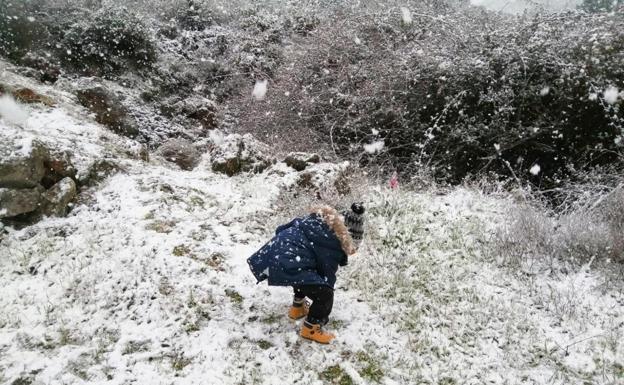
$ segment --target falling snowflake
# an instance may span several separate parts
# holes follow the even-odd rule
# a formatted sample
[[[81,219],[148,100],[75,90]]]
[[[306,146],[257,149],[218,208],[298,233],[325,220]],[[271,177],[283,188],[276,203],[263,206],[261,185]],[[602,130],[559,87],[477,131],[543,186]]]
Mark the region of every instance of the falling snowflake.
[[[541,171],[541,167],[537,164],[535,164],[535,165],[531,167],[530,172],[532,175],[537,176]]]
[[[610,86],[604,91],[604,101],[610,104],[614,104],[616,103],[619,96],[619,91],[616,87]]]
[[[369,144],[364,144],[363,147],[366,152],[370,154],[373,154],[379,152],[383,149],[384,145],[384,141],[380,140]]]
[[[401,7],[402,16],[402,20],[405,25],[411,25],[413,20],[412,21],[412,17],[411,13],[409,9],[405,7]]]
[[[258,80],[260,81],[256,81],[252,94],[252,96],[255,100],[259,100],[259,101],[264,99],[267,91],[267,88],[268,80]]]

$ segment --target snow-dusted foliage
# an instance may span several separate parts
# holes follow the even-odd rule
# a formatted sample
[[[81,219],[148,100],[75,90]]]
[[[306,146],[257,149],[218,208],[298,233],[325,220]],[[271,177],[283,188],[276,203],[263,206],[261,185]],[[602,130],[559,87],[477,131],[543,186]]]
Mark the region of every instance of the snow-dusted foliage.
[[[321,21],[314,38],[297,42],[300,49],[289,51],[286,67],[272,80],[273,87],[284,91],[273,96],[271,104],[250,107],[248,125],[254,130],[272,127],[269,134],[295,127],[303,133],[314,132],[339,153],[354,156],[366,163],[391,162],[409,173],[426,166],[439,178],[456,182],[471,174],[489,171],[527,179],[543,187],[551,187],[574,175],[573,170],[599,164],[621,162],[621,136],[624,125],[619,91],[622,87],[624,26],[621,14],[591,14],[572,12],[556,16],[540,15],[519,17],[503,16],[463,7],[414,5],[410,8],[352,8],[336,6]],[[382,155],[367,156],[362,146],[382,139],[386,144]],[[529,171],[538,162],[543,170],[537,176]],[[405,22],[405,10],[411,10],[412,24]],[[501,148],[494,152],[494,142]]]
[[[346,2],[311,0],[303,2],[185,1],[135,0],[121,7],[113,2],[76,1],[71,7],[52,0],[3,3],[0,14],[0,51],[14,61],[33,67],[42,79],[56,79],[61,72],[70,77],[75,73],[116,77],[137,69],[145,78],[124,82],[128,92],[137,91],[141,98],[127,101],[134,104],[147,104],[155,112],[141,121],[160,128],[168,124],[174,134],[198,114],[178,114],[172,106],[189,97],[214,101],[222,114],[211,113],[209,125],[188,135],[193,138],[207,136],[205,130],[219,126],[261,134],[262,140],[285,141],[298,150],[325,150],[367,164],[400,167],[406,174],[425,167],[439,179],[454,182],[485,171],[528,180],[546,189],[572,177],[576,169],[621,161],[622,139],[623,23],[621,13],[577,12],[515,16],[492,13],[463,2],[434,1]],[[263,93],[253,85],[258,79],[268,81],[272,89],[261,103],[252,103]],[[147,142],[164,139],[158,130],[142,129],[141,135]],[[383,151],[365,152],[364,145],[384,141]],[[537,176],[529,171],[538,162],[542,170]]]

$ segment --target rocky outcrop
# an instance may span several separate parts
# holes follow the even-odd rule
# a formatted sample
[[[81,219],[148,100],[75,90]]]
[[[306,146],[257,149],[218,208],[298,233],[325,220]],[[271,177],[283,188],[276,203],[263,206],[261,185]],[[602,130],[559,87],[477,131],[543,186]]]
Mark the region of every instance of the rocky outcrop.
[[[218,124],[217,117],[217,111],[215,103],[209,99],[196,97],[190,97],[179,100],[171,100],[162,104],[160,108],[161,112],[167,117],[181,116],[198,121],[205,130],[211,130],[217,128]]]
[[[199,162],[200,158],[200,154],[193,144],[189,141],[182,139],[171,139],[166,142],[158,149],[157,153],[170,162],[177,164],[182,170],[191,170],[195,168]]]
[[[15,88],[0,84],[0,96],[5,95],[10,95],[19,102],[28,104],[39,103],[43,104],[47,106],[54,106],[54,100],[50,97],[39,93],[29,88]]]
[[[312,154],[300,152],[295,152],[289,154],[284,160],[285,163],[297,171],[301,171],[305,170],[308,165],[318,163],[320,162],[320,158],[318,154]]]
[[[54,216],[61,216],[66,214],[68,205],[76,197],[77,191],[74,179],[76,174],[75,169],[71,163],[69,153],[53,154],[38,141],[23,138],[10,141],[0,142],[0,219],[6,219],[27,224],[35,221],[43,215]]]
[[[45,174],[45,168],[44,163],[49,157],[49,152],[40,142],[28,140],[17,140],[12,142],[0,142],[0,187],[9,188],[32,188],[37,187]]]
[[[122,170],[122,168],[115,162],[109,159],[99,159],[90,164],[86,172],[78,176],[78,182],[80,186],[85,186],[90,187],[96,185],[108,177]]]
[[[28,67],[32,68],[37,71],[37,77],[40,81],[45,82],[55,83],[58,79],[61,74],[61,69],[59,65],[53,62],[48,58],[41,54],[37,54],[29,52],[20,59],[21,64]]]
[[[0,218],[14,217],[19,215],[33,212],[39,210],[42,200],[42,196],[43,188],[39,187],[40,188],[24,189],[16,189],[0,188]]]
[[[94,113],[97,122],[106,126],[118,134],[133,138],[139,134],[138,124],[129,114],[128,110],[123,106],[122,101],[118,97],[101,86],[97,86],[89,87],[78,90],[76,94],[80,103]]]
[[[234,134],[224,138],[222,142],[215,144],[211,152],[211,165],[213,171],[223,173],[229,176],[233,176],[240,173],[246,172],[261,173],[273,164],[276,161],[268,155],[270,152],[269,147],[254,139],[251,134],[242,135]]]

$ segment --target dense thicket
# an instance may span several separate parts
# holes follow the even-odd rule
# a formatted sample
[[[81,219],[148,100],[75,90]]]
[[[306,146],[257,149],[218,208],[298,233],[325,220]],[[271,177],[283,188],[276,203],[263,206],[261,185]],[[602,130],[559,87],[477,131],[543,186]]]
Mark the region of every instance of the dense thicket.
[[[413,14],[413,22],[407,26],[396,13],[349,16],[325,20],[313,45],[297,54],[290,71],[281,71],[275,81],[277,87],[290,90],[289,94],[277,93],[267,104],[275,108],[277,117],[272,116],[261,123],[288,126],[303,125],[332,143],[337,151],[358,157],[364,163],[386,162],[409,174],[425,167],[440,179],[457,182],[469,175],[486,171],[530,180],[543,187],[551,187],[583,170],[595,166],[622,162],[623,123],[621,91],[624,87],[624,20],[621,15],[575,13],[507,19],[483,12],[450,10],[445,15]],[[362,151],[363,145],[383,140],[384,146],[381,152],[370,155]]]

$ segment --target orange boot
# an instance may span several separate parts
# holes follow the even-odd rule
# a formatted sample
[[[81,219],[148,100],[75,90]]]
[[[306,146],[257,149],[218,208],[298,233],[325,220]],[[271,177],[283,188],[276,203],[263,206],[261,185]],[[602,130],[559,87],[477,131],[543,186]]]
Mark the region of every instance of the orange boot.
[[[305,301],[303,301],[300,306],[291,305],[291,306],[288,313],[288,317],[294,320],[296,320],[300,319],[304,317],[308,314],[310,305]]]
[[[323,344],[328,344],[335,338],[334,334],[327,332],[323,330],[320,324],[312,324],[307,321],[304,321],[300,333],[301,337]]]

